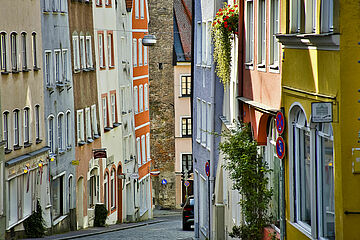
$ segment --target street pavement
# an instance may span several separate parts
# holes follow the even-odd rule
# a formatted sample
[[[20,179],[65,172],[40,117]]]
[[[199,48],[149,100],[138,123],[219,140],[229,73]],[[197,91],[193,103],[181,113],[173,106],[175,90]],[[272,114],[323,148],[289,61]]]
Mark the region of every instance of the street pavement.
[[[181,215],[176,215],[174,216],[165,216],[156,218],[156,220],[164,220],[161,222],[155,223],[139,227],[117,231],[114,231],[81,238],[76,238],[79,239],[99,240],[104,239],[117,239],[138,240],[142,239],[167,240],[189,240],[193,239],[194,235],[194,231],[182,231],[182,224]]]

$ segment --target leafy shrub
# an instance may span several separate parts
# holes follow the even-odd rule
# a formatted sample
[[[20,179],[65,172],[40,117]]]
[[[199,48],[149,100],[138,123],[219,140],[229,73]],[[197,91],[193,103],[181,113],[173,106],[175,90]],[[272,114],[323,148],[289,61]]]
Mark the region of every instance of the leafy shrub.
[[[45,233],[44,218],[43,220],[42,213],[42,209],[40,204],[38,200],[37,203],[37,207],[36,212],[35,212],[29,217],[25,220],[23,224],[25,229],[26,236],[29,238],[34,238],[43,237]]]
[[[107,218],[108,212],[104,204],[96,204],[95,207],[95,213],[94,226],[97,227],[101,227],[105,226],[105,222]]]

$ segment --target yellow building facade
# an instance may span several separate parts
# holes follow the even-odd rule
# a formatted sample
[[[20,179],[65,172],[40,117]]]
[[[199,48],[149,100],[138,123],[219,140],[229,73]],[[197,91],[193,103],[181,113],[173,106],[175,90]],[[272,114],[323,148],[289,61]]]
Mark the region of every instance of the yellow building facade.
[[[281,34],[278,34],[278,39],[282,44],[282,106],[286,121],[286,129],[284,135],[286,150],[284,161],[285,169],[286,239],[300,240],[305,239],[336,239],[360,239],[357,226],[360,221],[360,184],[360,160],[359,150],[360,146],[360,40],[360,6],[358,0],[320,1],[313,1],[281,0]]]

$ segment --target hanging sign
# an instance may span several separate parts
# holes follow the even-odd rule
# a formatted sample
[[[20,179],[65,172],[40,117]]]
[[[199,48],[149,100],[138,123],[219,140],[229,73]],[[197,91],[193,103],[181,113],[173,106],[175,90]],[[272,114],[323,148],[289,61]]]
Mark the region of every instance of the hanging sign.
[[[93,149],[93,155],[94,159],[101,158],[107,158],[107,154],[106,149]]]
[[[130,176],[131,179],[138,179],[139,178],[139,174],[137,173],[131,173]]]
[[[284,132],[285,124],[284,116],[282,112],[280,110],[278,113],[277,111],[276,120],[276,128],[279,134],[280,135]]]
[[[312,122],[320,123],[323,122],[332,122],[332,103],[330,102],[313,102],[311,105],[311,114]]]
[[[209,162],[206,162],[205,167],[205,172],[208,177],[209,177],[210,173],[210,166]]]
[[[283,159],[285,154],[285,143],[282,137],[280,135],[277,139],[276,144],[276,152],[279,159]]]
[[[70,163],[73,165],[79,165],[79,160],[74,160]]]

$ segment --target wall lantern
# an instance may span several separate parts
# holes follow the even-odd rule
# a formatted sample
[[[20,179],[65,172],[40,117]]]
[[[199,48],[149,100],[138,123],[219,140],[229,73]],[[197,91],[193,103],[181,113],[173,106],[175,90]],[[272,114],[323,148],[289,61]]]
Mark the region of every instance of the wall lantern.
[[[125,174],[123,173],[119,173],[118,175],[118,179],[125,179]]]
[[[157,41],[155,36],[153,35],[146,35],[143,37],[142,44],[145,46],[153,46],[155,45]]]

